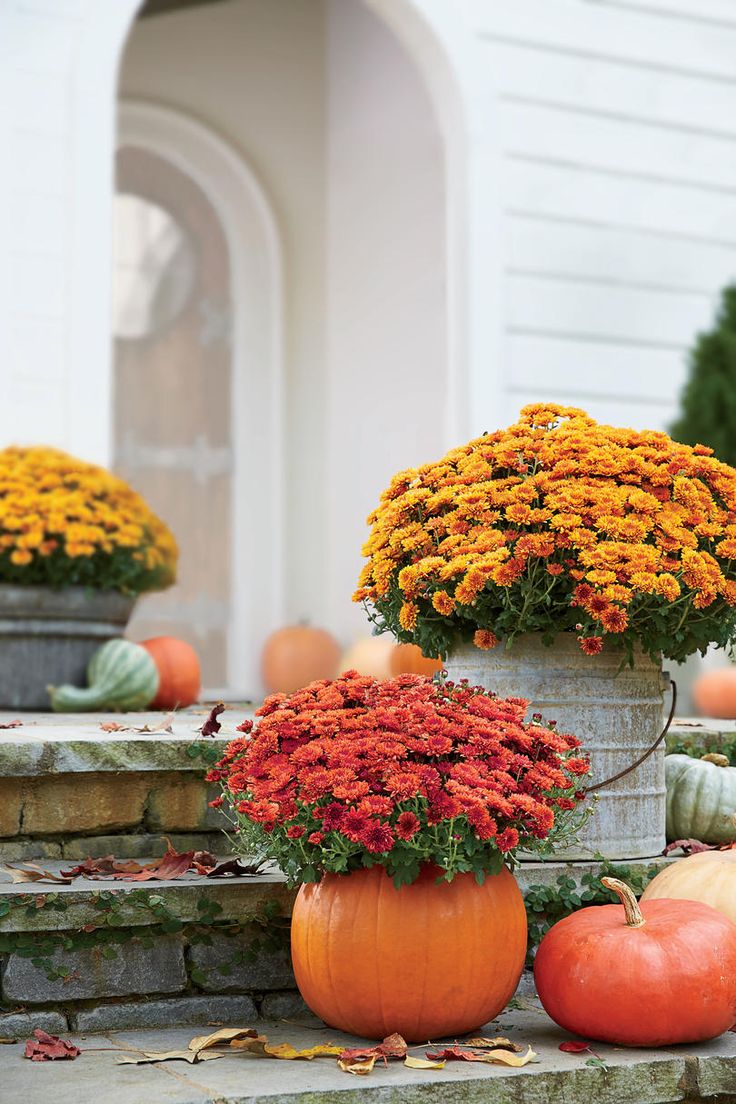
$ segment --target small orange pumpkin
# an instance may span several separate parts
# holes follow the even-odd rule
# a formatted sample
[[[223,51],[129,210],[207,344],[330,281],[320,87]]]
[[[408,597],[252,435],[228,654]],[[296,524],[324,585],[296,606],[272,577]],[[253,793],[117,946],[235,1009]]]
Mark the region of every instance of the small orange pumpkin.
[[[452,882],[436,882],[441,870],[427,864],[415,883],[397,889],[381,865],[344,875],[325,874],[319,883],[303,885],[297,895],[292,918],[292,957],[298,988],[309,1007],[330,1026],[361,1037],[380,1039],[395,1031],[411,1042],[460,1035],[493,1019],[507,1004],[518,984],[525,960],[527,923],[522,894],[507,867],[478,885],[472,873],[456,875]]]
[[[430,676],[442,669],[443,665],[442,660],[429,658],[424,655],[417,644],[396,644],[391,656],[390,663],[391,676],[395,676],[405,673]]]
[[[566,1030],[581,1037],[628,1046],[654,1047],[703,1041],[720,1035],[736,1022],[736,926],[722,914],[702,902],[680,899],[646,900],[640,907],[631,889],[619,880],[605,877],[602,883],[617,893],[624,907],[613,904],[583,908],[555,924],[542,938],[533,967],[537,991],[548,1016]]]
[[[159,636],[143,641],[142,646],[148,651],[155,663],[159,674],[159,687],[155,697],[148,708],[153,709],[170,709],[186,707],[198,701],[201,690],[201,673],[199,660],[195,649],[186,641],[169,636]]]
[[[730,667],[708,671],[701,675],[693,685],[693,697],[698,713],[704,716],[723,719],[736,719],[736,665]]]
[[[385,635],[366,637],[358,640],[345,652],[340,661],[340,671],[357,670],[360,675],[372,677],[378,679],[385,679],[391,677],[391,659],[395,646],[393,638]]]
[[[307,625],[291,625],[282,628],[271,634],[265,642],[262,654],[262,673],[263,681],[269,693],[282,692],[287,694],[295,692],[315,680],[335,678],[339,664],[340,646],[333,636],[325,630]]]

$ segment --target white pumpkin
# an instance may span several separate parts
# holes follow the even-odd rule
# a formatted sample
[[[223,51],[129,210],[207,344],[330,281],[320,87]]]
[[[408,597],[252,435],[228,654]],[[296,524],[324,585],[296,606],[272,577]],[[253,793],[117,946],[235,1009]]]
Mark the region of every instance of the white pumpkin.
[[[727,757],[717,754],[706,755],[698,759],[682,754],[673,754],[665,757],[666,786],[666,832],[668,840],[691,838],[714,844],[729,843],[736,840],[736,826],[734,822],[736,811],[736,768],[729,766]]]

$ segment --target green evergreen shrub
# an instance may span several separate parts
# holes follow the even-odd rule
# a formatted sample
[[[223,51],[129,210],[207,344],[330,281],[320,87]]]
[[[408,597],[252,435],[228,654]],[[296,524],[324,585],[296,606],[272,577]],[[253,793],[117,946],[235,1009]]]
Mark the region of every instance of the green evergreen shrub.
[[[681,396],[681,414],[669,430],[675,440],[688,445],[703,444],[712,448],[718,459],[736,467],[736,284],[724,288],[720,306],[713,329],[698,336],[689,358],[689,374]]]

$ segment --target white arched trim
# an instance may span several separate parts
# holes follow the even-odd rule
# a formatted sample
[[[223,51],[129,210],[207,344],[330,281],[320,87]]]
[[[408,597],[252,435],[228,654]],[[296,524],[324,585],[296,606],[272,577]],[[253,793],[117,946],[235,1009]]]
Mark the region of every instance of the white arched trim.
[[[193,179],[211,203],[221,223],[228,243],[231,275],[232,323],[232,408],[230,412],[233,462],[232,551],[232,596],[228,656],[228,690],[237,693],[257,694],[260,684],[258,660],[264,637],[283,621],[284,576],[283,571],[284,497],[283,448],[283,289],[281,244],[271,206],[256,176],[238,152],[212,130],[188,116],[163,106],[124,99],[119,105],[118,146],[134,146],[163,157]]]
[[[498,121],[497,92],[492,76],[482,62],[475,35],[456,5],[446,0],[363,0],[396,35],[419,72],[432,101],[445,148],[447,284],[447,405],[444,430],[450,445],[494,427],[501,408],[503,371],[503,288],[504,252],[502,226],[500,129]]]

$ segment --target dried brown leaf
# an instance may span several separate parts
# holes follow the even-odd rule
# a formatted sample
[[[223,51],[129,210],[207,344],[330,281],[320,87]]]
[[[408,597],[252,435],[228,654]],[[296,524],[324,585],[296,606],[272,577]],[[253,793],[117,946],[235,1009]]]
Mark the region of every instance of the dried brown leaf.
[[[71,878],[63,873],[59,875],[43,869],[34,863],[29,863],[18,865],[8,863],[0,865],[0,869],[10,875],[13,884],[25,883],[46,882],[57,884],[70,884]]]
[[[27,1041],[24,1053],[24,1057],[34,1061],[73,1060],[81,1053],[80,1049],[69,1041],[47,1033],[41,1029],[36,1028],[33,1032],[34,1038]]]
[[[415,1069],[440,1069],[445,1067],[445,1060],[435,1061],[407,1055],[404,1061],[405,1066]]]
[[[209,714],[199,730],[202,736],[213,736],[220,732],[222,726],[217,719],[225,710],[225,706],[223,702],[219,702],[212,707]]]
[[[339,1059],[337,1064],[342,1071],[355,1075],[367,1075],[371,1073],[374,1067],[376,1060],[376,1055],[366,1059],[353,1061],[349,1060]]]
[[[463,1045],[478,1049],[507,1049],[514,1052],[519,1053],[523,1052],[524,1047],[512,1041],[505,1037],[488,1038],[484,1037],[478,1037],[466,1040]]]

